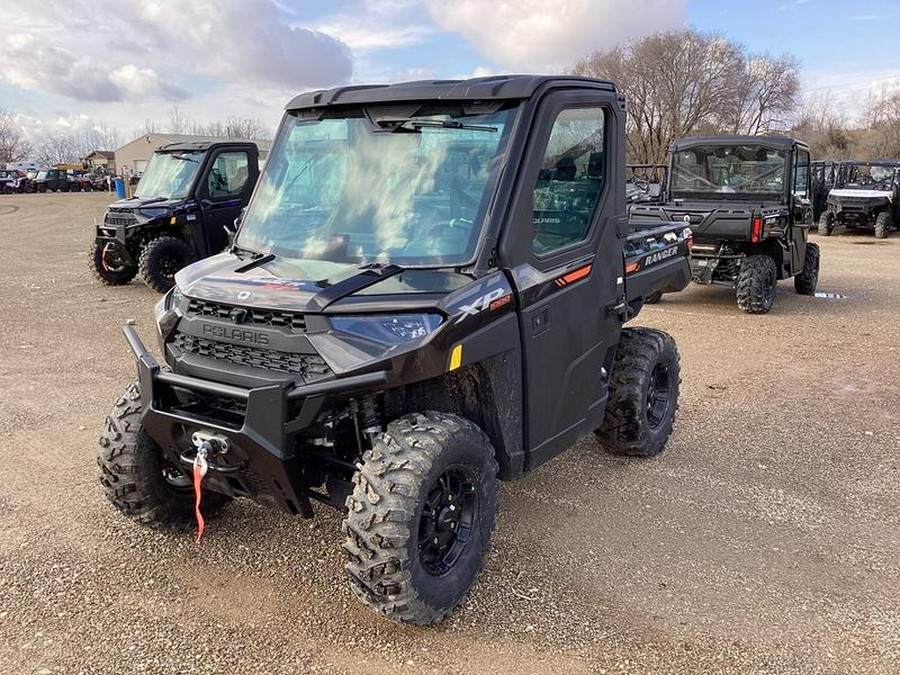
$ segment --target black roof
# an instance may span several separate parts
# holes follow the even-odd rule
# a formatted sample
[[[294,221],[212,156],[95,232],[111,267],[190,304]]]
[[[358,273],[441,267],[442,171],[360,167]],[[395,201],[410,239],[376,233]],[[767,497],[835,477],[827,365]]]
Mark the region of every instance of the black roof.
[[[170,143],[160,146],[157,151],[166,152],[194,152],[207,150],[215,146],[228,145],[257,145],[252,141],[248,141],[227,139],[223,139],[203,141],[179,142]]]
[[[760,145],[782,150],[788,150],[795,146],[799,146],[804,149],[808,149],[807,143],[791,137],[772,135],[720,135],[718,136],[700,136],[688,137],[676,140],[672,143],[672,148],[676,150],[702,145],[720,145],[724,146],[735,145]]]
[[[480,101],[526,99],[543,87],[570,87],[593,88],[616,92],[615,85],[611,82],[582,77],[533,75],[496,75],[464,80],[426,80],[387,84],[355,85],[308,92],[298,95],[287,104],[286,109],[291,110],[336,105],[353,105],[425,100],[455,100]]]

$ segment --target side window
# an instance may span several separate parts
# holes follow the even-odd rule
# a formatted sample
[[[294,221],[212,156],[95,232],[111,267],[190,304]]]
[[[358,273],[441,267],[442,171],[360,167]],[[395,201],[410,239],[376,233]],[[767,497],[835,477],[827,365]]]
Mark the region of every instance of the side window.
[[[241,194],[248,179],[248,172],[249,160],[246,152],[224,152],[217,156],[209,173],[208,180],[208,194],[211,199],[237,196]]]
[[[540,257],[561,248],[583,240],[587,237],[605,182],[605,113],[601,107],[565,109],[559,113],[552,128],[533,194],[533,252]]]
[[[808,187],[810,158],[809,153],[798,149],[795,156],[796,158],[795,166],[793,191],[795,196],[799,196],[804,197],[808,196]]]

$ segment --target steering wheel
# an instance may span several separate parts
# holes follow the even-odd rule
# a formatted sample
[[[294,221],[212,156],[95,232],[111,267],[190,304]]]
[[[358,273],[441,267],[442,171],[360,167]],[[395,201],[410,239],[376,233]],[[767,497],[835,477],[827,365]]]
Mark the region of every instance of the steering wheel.
[[[645,177],[632,176],[631,182],[637,189],[645,193],[649,193],[650,189],[650,181]]]

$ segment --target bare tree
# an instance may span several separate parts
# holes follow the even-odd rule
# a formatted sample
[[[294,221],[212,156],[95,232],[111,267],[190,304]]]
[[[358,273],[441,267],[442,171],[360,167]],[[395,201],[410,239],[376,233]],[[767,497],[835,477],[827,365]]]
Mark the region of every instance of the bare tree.
[[[51,166],[62,163],[75,163],[81,159],[81,148],[73,134],[60,130],[54,130],[44,135],[35,148],[35,157],[42,165]]]
[[[9,108],[0,108],[0,168],[11,162],[22,161],[31,155],[33,148],[25,137],[17,120],[17,115]]]
[[[117,129],[110,127],[106,124],[101,122],[90,126],[83,131],[78,141],[78,146],[85,156],[91,152],[97,150],[102,150],[113,151],[121,145],[121,138]]]
[[[768,131],[782,124],[782,119],[793,105],[798,90],[797,67],[793,58],[748,57],[743,46],[718,35],[702,33],[687,29],[654,34],[632,42],[628,46],[593,53],[571,69],[574,74],[612,79],[625,94],[628,107],[627,148],[630,161],[645,163],[663,163],[671,140],[696,133],[751,132]]]
[[[225,133],[228,138],[237,139],[258,139],[271,137],[271,133],[259,119],[246,117],[229,117],[225,123]]]
[[[169,112],[167,129],[168,133],[177,134],[183,134],[190,133],[189,130],[193,123],[190,118],[180,107],[176,102],[171,108]]]
[[[806,97],[803,103],[796,123],[792,129],[791,134],[806,141],[809,145],[812,157],[816,159],[842,161],[850,159],[855,152],[854,131],[849,127],[845,118],[833,101],[831,94],[826,92]]]
[[[789,118],[796,108],[799,88],[798,63],[793,56],[784,56],[776,58],[764,56],[749,56],[746,61],[743,75],[738,82],[738,101],[740,105],[733,112],[732,132],[752,135],[786,130],[790,125]]]
[[[874,159],[887,159],[900,157],[900,91],[883,87],[879,94],[870,96],[867,106],[862,118],[863,125],[858,134],[859,152],[867,158]]]

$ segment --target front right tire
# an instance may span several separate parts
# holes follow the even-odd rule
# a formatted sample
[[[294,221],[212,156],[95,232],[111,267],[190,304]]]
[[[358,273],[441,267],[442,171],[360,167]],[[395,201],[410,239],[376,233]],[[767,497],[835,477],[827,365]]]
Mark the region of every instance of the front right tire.
[[[377,613],[395,622],[429,625],[438,622],[458,606],[476,578],[487,554],[497,509],[498,467],[493,448],[486,435],[473,423],[457,415],[433,412],[408,414],[388,424],[386,431],[376,437],[372,448],[365,452],[353,480],[354,488],[346,503],[348,511],[342,527],[347,539],[344,548],[348,560],[345,568],[351,588],[360,600]]]
[[[100,481],[107,498],[118,510],[136,522],[149,527],[186,531],[195,525],[194,498],[190,475],[182,468],[166,462],[158,445],[144,430],[141,419],[141,396],[137,383],[133,383],[116,403],[106,421],[97,459],[100,470]],[[203,516],[212,516],[231,500],[229,496],[204,489],[202,504]]]
[[[825,210],[820,216],[817,226],[817,231],[820,236],[829,236],[832,234],[834,226],[834,215]]]
[[[91,247],[88,258],[89,267],[96,278],[105,285],[123,285],[129,283],[138,273],[137,266],[127,264],[112,250],[108,249],[106,244],[102,246],[95,240]]]
[[[817,244],[808,242],[806,245],[804,261],[802,271],[794,277],[795,290],[798,294],[805,295],[813,295],[816,289],[818,280],[820,264],[820,251]]]
[[[611,454],[644,457],[656,455],[663,450],[673,427],[680,389],[680,359],[675,342],[671,336],[662,331],[644,328],[627,328],[622,330],[609,382],[608,397],[604,419],[595,434],[603,448]]]
[[[886,238],[891,227],[891,222],[890,213],[887,211],[882,211],[877,214],[874,226],[874,234],[875,238],[882,239]]]

